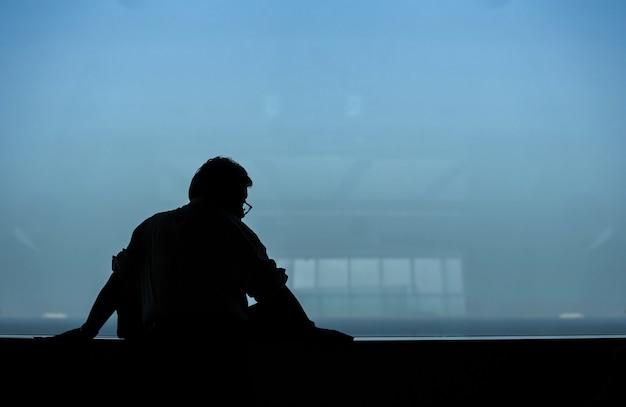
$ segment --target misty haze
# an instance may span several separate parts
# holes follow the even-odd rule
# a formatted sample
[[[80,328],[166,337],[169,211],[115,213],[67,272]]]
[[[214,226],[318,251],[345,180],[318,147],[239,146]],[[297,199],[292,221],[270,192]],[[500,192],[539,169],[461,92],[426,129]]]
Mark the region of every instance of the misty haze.
[[[602,8],[580,1],[367,2],[367,8],[348,2],[294,3],[287,1],[182,3],[137,0],[90,2],[12,2],[0,4],[0,189],[0,239],[0,334],[54,334],[84,319],[111,270],[111,256],[127,245],[133,228],[148,215],[187,204],[187,189],[194,171],[211,155],[231,156],[247,169],[253,181],[248,200],[254,208],[244,219],[259,235],[278,264],[287,269],[288,284],[313,320],[356,336],[527,335],[626,335],[626,198],[625,31],[626,4],[608,1]]]

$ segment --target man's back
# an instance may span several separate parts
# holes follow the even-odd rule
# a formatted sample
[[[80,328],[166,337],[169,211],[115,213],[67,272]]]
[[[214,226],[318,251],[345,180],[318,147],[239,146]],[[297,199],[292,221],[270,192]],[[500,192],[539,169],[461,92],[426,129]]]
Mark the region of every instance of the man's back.
[[[119,272],[124,279],[140,287],[144,322],[150,328],[163,324],[196,322],[197,329],[208,330],[207,323],[217,325],[243,321],[247,320],[248,306],[246,295],[277,290],[284,285],[286,278],[282,269],[276,268],[275,262],[267,257],[265,248],[253,232],[235,216],[201,199],[197,199],[182,207],[171,211],[159,213],[145,220],[134,231],[129,245],[123,253],[125,266]]]

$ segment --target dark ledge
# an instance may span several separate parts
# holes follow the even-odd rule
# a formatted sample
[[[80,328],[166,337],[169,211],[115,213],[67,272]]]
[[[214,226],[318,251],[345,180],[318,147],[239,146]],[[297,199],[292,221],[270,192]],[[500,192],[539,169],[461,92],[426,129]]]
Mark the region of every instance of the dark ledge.
[[[247,405],[324,406],[369,406],[420,405],[424,406],[497,405],[548,405],[587,406],[600,392],[619,360],[615,360],[616,351],[626,345],[626,339],[596,338],[592,339],[462,340],[358,340],[349,344],[331,344],[284,342],[252,343],[236,349],[211,345],[195,350],[182,344],[170,353],[144,349],[117,339],[97,339],[85,346],[69,346],[33,338],[0,338],[0,356],[2,363],[2,392],[5,399],[12,397],[24,404],[36,402],[90,405],[105,403],[164,401],[162,397],[201,402],[219,399],[222,405],[242,403]]]

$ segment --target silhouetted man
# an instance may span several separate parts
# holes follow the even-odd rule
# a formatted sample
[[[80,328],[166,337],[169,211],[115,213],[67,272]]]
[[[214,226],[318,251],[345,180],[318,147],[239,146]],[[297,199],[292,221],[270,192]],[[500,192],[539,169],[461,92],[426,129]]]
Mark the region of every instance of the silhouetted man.
[[[195,173],[189,187],[189,203],[179,208],[155,214],[142,222],[134,229],[129,244],[113,257],[112,274],[98,295],[84,324],[80,327],[61,334],[54,338],[69,341],[86,341],[95,337],[114,312],[118,312],[118,337],[154,346],[149,348],[159,366],[183,359],[203,360],[203,364],[215,368],[217,360],[226,357],[228,361],[219,365],[221,370],[230,366],[242,370],[234,361],[238,357],[245,357],[241,342],[251,339],[292,339],[349,342],[353,337],[337,331],[315,327],[296,298],[286,285],[288,275],[267,254],[265,247],[256,235],[242,220],[251,207],[246,201],[252,181],[243,167],[232,159],[218,156],[207,160]],[[209,358],[198,358],[207,348],[220,350],[219,359],[213,352]],[[247,295],[255,299],[256,304],[249,306]],[[227,354],[221,348],[228,348]]]

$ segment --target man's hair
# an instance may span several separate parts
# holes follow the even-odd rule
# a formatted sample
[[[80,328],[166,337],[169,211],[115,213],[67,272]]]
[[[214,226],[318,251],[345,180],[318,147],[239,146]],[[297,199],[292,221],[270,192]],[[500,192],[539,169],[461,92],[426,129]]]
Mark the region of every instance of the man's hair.
[[[244,167],[229,157],[216,156],[205,162],[195,173],[191,181],[188,194],[190,200],[201,197],[215,199],[222,199],[226,197],[230,197],[235,194],[243,188],[252,187],[252,181]]]

